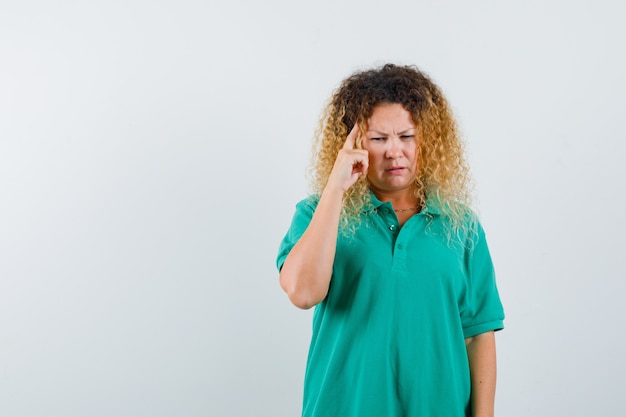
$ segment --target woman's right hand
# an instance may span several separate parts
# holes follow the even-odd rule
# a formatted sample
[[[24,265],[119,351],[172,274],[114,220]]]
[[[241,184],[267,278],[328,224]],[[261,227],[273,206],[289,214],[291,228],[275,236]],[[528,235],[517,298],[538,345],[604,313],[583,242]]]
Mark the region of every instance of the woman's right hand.
[[[345,192],[356,182],[361,175],[366,175],[369,162],[367,151],[362,149],[355,149],[355,145],[358,133],[358,126],[355,125],[347,137],[343,147],[339,152],[332,170],[326,188],[330,187]]]
[[[322,301],[327,295],[331,278],[336,249],[339,222],[343,195],[358,179],[361,175],[365,175],[369,164],[367,151],[355,148],[359,127],[355,126],[348,135],[345,142],[336,159],[327,184],[321,195],[308,227],[293,248],[285,260],[280,273],[280,283],[294,305],[300,308],[308,309]]]

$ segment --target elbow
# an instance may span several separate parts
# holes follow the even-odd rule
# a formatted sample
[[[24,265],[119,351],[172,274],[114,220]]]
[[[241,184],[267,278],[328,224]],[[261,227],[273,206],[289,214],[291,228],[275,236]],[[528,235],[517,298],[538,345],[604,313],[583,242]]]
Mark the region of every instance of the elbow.
[[[301,309],[307,310],[313,307],[320,302],[315,300],[310,297],[303,296],[302,294],[289,294],[288,292],[288,296],[293,305]]]
[[[281,287],[286,293],[289,299],[293,305],[301,309],[306,310],[315,306],[325,298],[327,291],[322,292],[297,284],[296,280],[291,280],[281,272],[280,277],[280,283]]]

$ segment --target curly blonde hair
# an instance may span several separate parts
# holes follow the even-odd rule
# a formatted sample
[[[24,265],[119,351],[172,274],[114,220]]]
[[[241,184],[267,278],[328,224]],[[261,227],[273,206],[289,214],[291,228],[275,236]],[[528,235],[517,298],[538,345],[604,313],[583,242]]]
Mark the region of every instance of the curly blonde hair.
[[[456,124],[448,104],[441,91],[428,76],[414,66],[401,66],[387,64],[379,68],[357,72],[345,79],[331,97],[322,114],[315,137],[312,162],[312,191],[320,196],[325,187],[338,154],[353,126],[358,124],[361,137],[367,130],[367,123],[375,107],[381,104],[400,104],[410,113],[418,131],[419,143],[418,164],[419,168],[415,178],[415,193],[418,200],[435,206],[445,219],[444,223],[448,239],[457,238],[461,240],[467,239],[467,233],[475,227],[475,217],[470,208],[472,182],[464,156],[464,145],[459,135]],[[370,189],[366,176],[362,176],[344,195],[341,226],[344,230],[353,229],[359,222],[363,211],[371,206]]]

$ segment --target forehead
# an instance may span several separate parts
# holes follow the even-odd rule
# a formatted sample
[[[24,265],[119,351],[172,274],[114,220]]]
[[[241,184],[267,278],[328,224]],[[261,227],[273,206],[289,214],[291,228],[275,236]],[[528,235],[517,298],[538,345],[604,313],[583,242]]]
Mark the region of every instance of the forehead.
[[[373,110],[371,115],[368,119],[368,129],[372,130],[383,129],[402,130],[411,129],[416,127],[410,112],[405,109],[400,103],[386,103],[377,105]]]

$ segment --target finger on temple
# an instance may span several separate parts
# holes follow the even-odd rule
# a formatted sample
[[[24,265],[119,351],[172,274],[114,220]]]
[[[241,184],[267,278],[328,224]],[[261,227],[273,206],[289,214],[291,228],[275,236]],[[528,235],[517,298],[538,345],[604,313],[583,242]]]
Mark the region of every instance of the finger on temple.
[[[350,149],[348,150],[354,149],[355,144],[357,135],[358,135],[358,126],[356,123],[348,135],[344,144],[343,148],[346,149]]]

